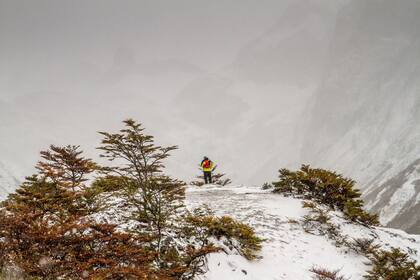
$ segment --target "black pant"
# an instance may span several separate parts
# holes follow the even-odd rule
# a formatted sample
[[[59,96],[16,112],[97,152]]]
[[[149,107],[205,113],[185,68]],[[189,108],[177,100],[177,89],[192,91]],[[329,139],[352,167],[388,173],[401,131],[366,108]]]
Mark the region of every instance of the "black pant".
[[[205,184],[211,184],[212,182],[212,175],[211,171],[204,171],[204,176]]]

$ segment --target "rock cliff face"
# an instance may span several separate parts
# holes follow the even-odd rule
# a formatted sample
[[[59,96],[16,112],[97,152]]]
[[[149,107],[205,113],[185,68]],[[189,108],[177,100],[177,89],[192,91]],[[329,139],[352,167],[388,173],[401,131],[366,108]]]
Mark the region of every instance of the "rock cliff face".
[[[412,232],[420,232],[420,222],[416,211],[419,207],[420,174],[419,170],[420,146],[420,61],[418,57],[420,50],[420,7],[420,1],[410,0],[406,1],[376,0],[374,1],[352,1],[339,12],[331,46],[331,54],[321,87],[313,97],[307,113],[305,128],[306,133],[302,151],[302,160],[337,170],[357,179],[364,190],[366,200],[369,208],[381,214],[383,223],[403,228]]]

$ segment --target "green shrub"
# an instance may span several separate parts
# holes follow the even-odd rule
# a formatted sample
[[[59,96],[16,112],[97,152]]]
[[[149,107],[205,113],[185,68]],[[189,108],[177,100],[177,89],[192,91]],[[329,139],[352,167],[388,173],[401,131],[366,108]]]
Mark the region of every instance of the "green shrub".
[[[273,186],[269,183],[267,182],[263,184],[262,187],[263,190],[268,190],[273,188]]]
[[[380,246],[379,244],[375,244],[375,240],[373,237],[372,239],[366,238],[355,238],[347,243],[348,247],[355,252],[359,254],[361,254],[365,256],[370,256],[379,250]]]
[[[226,177],[226,174],[222,173],[214,173],[216,174],[212,174],[212,185],[226,186],[232,183],[232,180]],[[200,176],[197,176],[195,181],[190,182],[190,185],[196,186],[200,187],[205,185],[204,176],[202,175],[198,175]]]
[[[262,241],[255,233],[252,227],[237,221],[228,216],[219,217],[210,215],[191,215],[186,218],[188,223],[204,232],[207,241],[210,236],[219,239],[223,237],[229,241],[231,246],[238,250],[239,253],[250,260],[257,258],[256,252],[260,250]],[[239,246],[234,246],[236,241]]]
[[[130,178],[123,177],[121,176],[116,176],[108,175],[106,176],[97,178],[93,181],[92,186],[93,189],[98,191],[99,193],[110,192],[110,193],[119,191],[123,190],[123,187],[129,182],[134,185],[134,181],[133,183]]]
[[[379,218],[377,214],[371,214],[364,210],[363,207],[363,201],[358,199],[359,200],[350,200],[345,203],[345,207],[343,211],[347,218],[354,222],[358,222],[364,225],[379,225]]]
[[[302,207],[310,209],[309,214],[305,215],[302,220],[302,226],[305,232],[312,234],[316,234],[326,236],[330,239],[334,241],[336,246],[339,247],[347,243],[346,237],[341,235],[340,230],[340,226],[335,224],[331,222],[331,216],[328,209],[317,204],[316,203],[304,201]]]
[[[373,267],[364,277],[369,280],[420,280],[420,266],[417,265],[415,261],[411,260],[407,254],[396,248],[394,248],[390,251],[381,250],[374,252],[370,258]]]
[[[359,199],[361,195],[360,191],[354,187],[356,182],[339,174],[328,170],[310,168],[310,165],[303,165],[299,171],[292,171],[285,169],[280,170],[279,181],[271,183],[274,187],[273,193],[280,193],[297,196],[305,199],[309,199],[328,206],[335,210],[342,211],[349,220],[360,223],[367,226],[378,225],[379,223],[377,215],[370,214],[363,209],[363,201]]]

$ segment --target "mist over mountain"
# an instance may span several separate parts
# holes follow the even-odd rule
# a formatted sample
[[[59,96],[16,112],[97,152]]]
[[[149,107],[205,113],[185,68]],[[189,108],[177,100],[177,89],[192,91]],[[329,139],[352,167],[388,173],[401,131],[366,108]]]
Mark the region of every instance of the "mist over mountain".
[[[307,116],[306,133],[301,156],[319,165],[339,170],[359,181],[364,190],[368,206],[381,214],[382,222],[418,232],[419,228],[418,217],[412,214],[419,206],[418,160],[420,156],[420,113],[418,109],[420,104],[419,88],[420,62],[416,57],[420,52],[420,32],[417,27],[420,23],[420,1],[367,1],[352,1],[341,10],[338,17],[330,51],[330,56],[322,85],[311,99]]]
[[[16,20],[23,14],[19,13],[13,18],[6,13],[2,20],[18,29],[29,28],[34,32],[27,38],[33,38],[37,34],[46,41],[38,40],[29,51],[24,46],[25,36],[19,37],[2,28],[9,46],[7,63],[0,70],[6,82],[1,89],[13,112],[0,112],[1,118],[11,125],[3,127],[4,135],[0,148],[4,161],[17,162],[27,173],[31,173],[39,151],[51,144],[79,144],[93,157],[97,156],[95,148],[98,143],[97,131],[109,126],[117,127],[122,119],[132,117],[143,122],[146,128],[166,145],[177,144],[181,149],[168,164],[169,171],[186,180],[196,175],[196,166],[205,154],[214,159],[235,181],[258,184],[275,176],[277,168],[297,161],[295,134],[295,122],[305,105],[304,101],[313,91],[321,74],[322,60],[328,42],[324,37],[333,29],[328,25],[334,22],[335,1],[313,1],[310,11],[305,9],[304,1],[267,1],[265,6],[241,2],[239,11],[237,5],[207,4],[203,6],[191,3],[189,9],[195,11],[195,17],[186,17],[181,6],[172,7],[176,17],[152,5],[150,15],[144,15],[141,2],[129,4],[130,10],[128,17],[120,20],[119,27],[99,26],[88,17],[85,11],[69,8],[81,19],[76,23],[62,6],[47,5],[54,15],[36,6],[32,7],[33,17],[40,21],[35,25]],[[317,55],[309,74],[300,79],[296,73],[305,71],[309,61],[300,55],[316,50]],[[94,10],[92,15],[100,19],[108,17],[114,4],[102,4],[103,10]],[[72,38],[73,46],[71,52],[58,41]],[[138,28],[145,23],[163,32],[151,34],[152,29]],[[283,76],[295,64],[294,78]],[[11,13],[22,10],[9,5],[5,9]],[[56,21],[57,14],[62,16],[54,29],[50,24]],[[19,143],[19,148],[8,154],[14,143]],[[24,61],[16,54],[24,53],[28,59]],[[92,25],[99,27],[95,34],[91,32]],[[133,17],[137,10],[145,17]],[[93,2],[84,7],[91,10],[94,6]],[[155,16],[163,18],[161,22],[156,22]],[[109,38],[101,35],[109,31]],[[12,52],[12,45],[20,46]],[[87,36],[95,36],[97,43],[93,40]],[[268,84],[261,76],[269,78]],[[305,46],[292,48],[302,44],[303,39]],[[111,15],[115,21],[119,15]],[[176,38],[177,46],[171,46]]]
[[[231,66],[235,78],[254,82],[261,85],[281,83],[285,85],[306,87],[308,85],[319,84],[327,61],[328,51],[332,33],[334,29],[337,12],[343,1],[293,1],[285,10],[277,22],[266,31],[243,47],[239,52]]]

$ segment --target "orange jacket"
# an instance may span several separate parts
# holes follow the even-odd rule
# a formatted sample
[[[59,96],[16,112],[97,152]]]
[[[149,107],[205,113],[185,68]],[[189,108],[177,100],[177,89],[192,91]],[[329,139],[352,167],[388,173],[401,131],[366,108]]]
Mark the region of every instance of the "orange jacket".
[[[210,172],[212,171],[214,167],[214,163],[213,162],[209,160],[206,160],[201,163],[201,168],[202,166],[203,171],[207,172],[211,171]],[[206,161],[209,161],[210,162],[209,166],[205,167],[206,163]]]

